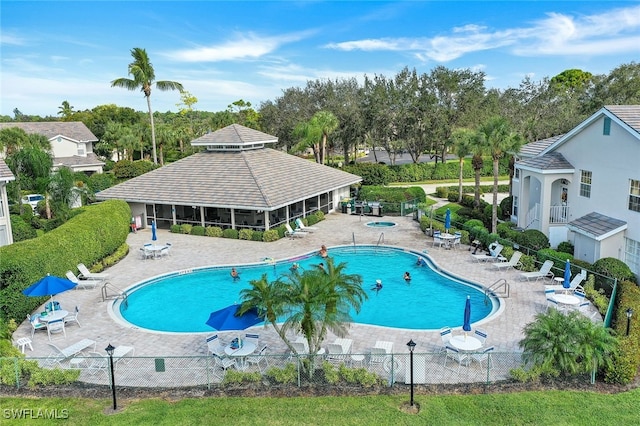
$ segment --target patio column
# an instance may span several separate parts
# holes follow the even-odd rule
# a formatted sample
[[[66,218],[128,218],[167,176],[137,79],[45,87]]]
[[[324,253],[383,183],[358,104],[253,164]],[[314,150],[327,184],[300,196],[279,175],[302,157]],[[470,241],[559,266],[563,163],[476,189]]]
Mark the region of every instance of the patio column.
[[[230,212],[231,228],[234,229],[236,229],[235,222],[235,209],[231,207]]]

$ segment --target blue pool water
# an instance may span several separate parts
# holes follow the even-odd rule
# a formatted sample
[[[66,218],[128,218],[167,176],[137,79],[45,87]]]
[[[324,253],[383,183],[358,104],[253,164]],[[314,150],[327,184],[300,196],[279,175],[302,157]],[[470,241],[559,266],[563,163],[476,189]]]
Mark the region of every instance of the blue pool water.
[[[470,295],[472,304],[471,321],[476,322],[484,318],[497,309],[498,301],[490,298],[486,304],[484,293],[480,288],[440,273],[428,266],[419,267],[415,264],[419,254],[399,249],[367,246],[331,248],[329,254],[336,263],[343,262],[347,264],[346,273],[362,275],[363,285],[369,297],[364,302],[360,314],[352,313],[353,321],[359,323],[405,329],[438,329],[444,326],[462,327],[466,296]],[[136,286],[129,291],[127,305],[119,305],[119,311],[124,319],[138,327],[157,331],[180,332],[207,332],[213,330],[205,324],[211,312],[241,301],[239,297],[240,289],[249,288],[249,281],[260,278],[265,272],[270,280],[274,280],[282,274],[288,272],[292,262],[298,263],[302,269],[313,268],[323,260],[316,253],[275,263],[267,261],[259,265],[233,265],[240,272],[240,280],[234,282],[230,275],[230,267],[213,267],[175,273],[156,278]],[[384,287],[378,292],[371,289],[379,278]],[[411,273],[412,279],[408,285],[402,277],[406,271]]]

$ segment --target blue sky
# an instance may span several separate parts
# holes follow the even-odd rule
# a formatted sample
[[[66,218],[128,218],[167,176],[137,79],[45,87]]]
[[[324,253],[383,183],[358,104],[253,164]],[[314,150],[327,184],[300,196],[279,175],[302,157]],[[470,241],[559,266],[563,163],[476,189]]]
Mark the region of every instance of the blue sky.
[[[156,71],[156,80],[177,80],[198,99],[197,110],[220,111],[239,98],[252,103],[256,110],[262,101],[273,100],[286,88],[305,85],[308,80],[356,77],[362,83],[364,75],[381,74],[391,78],[405,66],[426,74],[439,65],[452,69],[468,68],[486,72],[488,87],[517,87],[526,75],[537,81],[575,67],[596,74],[605,74],[620,65],[640,59],[640,1],[396,1],[259,1],[255,2],[187,1],[124,2],[96,1],[75,2],[47,1],[32,2],[3,0],[0,4],[1,92],[0,114],[13,116],[14,107],[25,114],[56,115],[63,100],[80,110],[111,103],[145,111],[147,106],[141,93],[110,87],[111,80],[126,76],[132,47],[146,48]],[[179,93],[153,90],[151,100],[155,111],[178,111]]]

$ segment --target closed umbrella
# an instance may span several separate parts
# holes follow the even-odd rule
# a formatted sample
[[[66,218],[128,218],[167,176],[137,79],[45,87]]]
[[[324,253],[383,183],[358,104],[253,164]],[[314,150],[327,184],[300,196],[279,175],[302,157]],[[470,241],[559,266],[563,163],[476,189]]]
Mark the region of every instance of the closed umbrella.
[[[211,313],[209,318],[206,322],[206,324],[219,331],[242,330],[257,324],[263,321],[263,319],[259,317],[257,309],[251,309],[242,315],[237,317],[237,312],[240,306],[235,304]]]
[[[76,287],[76,284],[67,279],[47,274],[47,275],[22,291],[24,295],[32,297],[51,296],[52,302],[53,302],[53,295],[55,295]],[[54,304],[52,303],[52,309]]]
[[[446,230],[447,234],[451,226],[451,212],[449,208],[447,208],[445,216],[445,232]]]
[[[156,229],[156,224],[155,220],[153,220],[151,225],[152,235],[152,241],[156,241],[157,240]]]
[[[471,307],[470,296],[467,296],[464,312],[464,316],[463,329],[466,332],[472,331],[471,330],[470,320],[471,318]],[[466,333],[465,334],[466,337]]]
[[[563,287],[567,289],[571,288],[570,287],[571,275],[570,265],[570,262],[567,258],[564,272],[564,276]]]

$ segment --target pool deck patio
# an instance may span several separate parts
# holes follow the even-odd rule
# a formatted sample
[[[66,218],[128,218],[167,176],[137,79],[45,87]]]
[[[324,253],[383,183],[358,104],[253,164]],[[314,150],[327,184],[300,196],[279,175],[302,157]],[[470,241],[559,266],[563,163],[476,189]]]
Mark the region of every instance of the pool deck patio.
[[[169,272],[204,266],[241,264],[259,262],[268,257],[280,260],[316,250],[324,243],[331,250],[332,246],[352,244],[354,237],[357,244],[376,244],[384,232],[384,245],[407,248],[421,252],[426,249],[429,255],[440,267],[466,279],[488,287],[501,278],[506,279],[510,286],[510,297],[502,300],[504,310],[480,326],[488,333],[487,345],[495,346],[497,352],[519,352],[518,342],[521,338],[524,325],[532,321],[535,314],[543,310],[546,305],[542,281],[528,282],[519,280],[519,271],[493,271],[489,264],[481,264],[472,259],[467,245],[449,250],[432,246],[432,239],[421,232],[418,223],[409,217],[389,217],[375,218],[335,213],[326,216],[325,220],[314,226],[320,229],[302,238],[284,239],[271,243],[172,234],[165,230],[158,230],[158,244],[172,242],[171,255],[158,259],[142,260],[138,249],[151,240],[151,229],[144,229],[135,234],[129,234],[127,242],[131,248],[129,254],[117,264],[105,271],[110,274],[109,282],[120,289],[125,289],[143,280]],[[66,327],[67,338],[56,335],[53,341],[58,347],[65,347],[86,338],[97,341],[96,350],[102,354],[107,344],[135,347],[135,356],[190,356],[207,354],[205,336],[216,333],[171,334],[147,332],[116,322],[108,312],[108,306],[113,302],[102,302],[101,289],[97,287],[89,290],[71,290],[56,296],[63,308],[70,311],[78,305],[81,327],[71,324]],[[353,340],[352,353],[366,353],[378,339],[393,342],[395,353],[407,353],[406,343],[411,339],[418,344],[414,352],[433,352],[442,347],[438,331],[402,330],[356,324],[352,324],[347,337]],[[272,329],[261,325],[248,329],[260,334],[260,343],[269,344],[269,354],[286,353],[286,347]],[[27,357],[45,357],[51,353],[46,332],[36,331],[33,340],[33,351],[27,350]],[[368,221],[395,221],[399,226],[383,229],[364,226]],[[31,326],[24,321],[14,335],[14,339],[31,336]],[[221,332],[223,339],[237,332]],[[324,342],[331,343],[335,336],[330,335]],[[454,330],[454,334],[462,333],[460,329]]]

